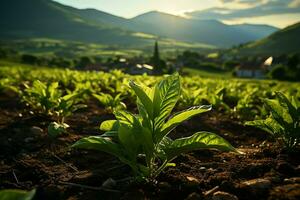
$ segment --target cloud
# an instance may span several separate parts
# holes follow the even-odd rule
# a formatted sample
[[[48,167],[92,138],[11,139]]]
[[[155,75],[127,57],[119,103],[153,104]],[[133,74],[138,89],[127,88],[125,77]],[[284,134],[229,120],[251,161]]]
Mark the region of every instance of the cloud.
[[[300,0],[221,0],[223,7],[216,7],[200,11],[190,13],[194,18],[205,19],[228,20],[233,19],[253,17],[267,16],[272,15],[283,14],[287,14],[300,13]],[[242,5],[247,6],[243,8],[237,6]]]
[[[293,8],[295,8],[300,7],[300,0],[295,0],[291,2],[288,6],[288,7]]]
[[[220,0],[222,4],[226,5],[227,4],[238,6],[249,6],[247,7],[256,6],[264,3],[269,0]]]

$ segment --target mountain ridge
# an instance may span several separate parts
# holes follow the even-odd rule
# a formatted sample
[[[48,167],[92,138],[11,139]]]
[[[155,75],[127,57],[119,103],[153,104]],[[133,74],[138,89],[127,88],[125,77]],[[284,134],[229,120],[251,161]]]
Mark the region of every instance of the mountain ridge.
[[[257,54],[276,55],[285,54],[296,53],[300,53],[300,36],[299,38],[300,32],[300,22],[299,22],[295,24],[287,27],[274,33],[267,37],[257,41],[244,45],[238,49],[233,49],[233,51],[237,51],[237,53],[252,54]]]
[[[55,39],[62,39],[87,42],[93,42],[114,45],[148,45],[152,42],[147,38],[143,38],[136,33],[140,32],[155,35],[161,38],[168,38],[189,43],[197,43],[224,48],[259,39],[275,31],[271,29],[266,30],[264,26],[255,26],[256,31],[252,31],[248,30],[244,27],[227,25],[215,20],[193,20],[165,13],[154,11],[142,14],[130,19],[116,16],[109,13],[93,9],[78,9],[49,0],[29,0],[16,3],[15,0],[5,0],[0,3],[0,38],[16,38],[47,37]]]

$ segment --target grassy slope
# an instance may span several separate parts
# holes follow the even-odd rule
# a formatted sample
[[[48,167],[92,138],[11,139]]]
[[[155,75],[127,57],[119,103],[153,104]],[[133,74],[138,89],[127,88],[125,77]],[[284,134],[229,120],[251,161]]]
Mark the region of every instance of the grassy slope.
[[[4,1],[0,3],[0,37],[2,40],[15,39],[22,39],[45,38],[55,39],[63,41],[80,41],[84,43],[94,43],[108,45],[113,45],[121,47],[125,47],[129,49],[147,47],[153,46],[154,40],[158,38],[150,35],[140,34],[132,31],[128,31],[105,23],[95,22],[82,17],[75,9],[47,0],[27,0],[25,1],[11,0],[9,1]],[[176,43],[175,47],[190,46],[194,44],[183,43],[173,40],[161,39],[169,44]],[[201,48],[205,48],[208,46],[198,44],[193,45]]]
[[[183,72],[189,75],[195,75],[203,77],[214,78],[222,78],[227,79],[232,78],[232,73],[230,72],[222,72],[208,71],[199,69],[189,68],[188,67],[183,69]]]
[[[300,23],[298,23],[277,32],[268,37],[258,41],[249,44],[242,48],[243,49],[238,50],[239,53],[250,54],[266,54],[271,55],[289,53],[300,53]]]
[[[62,40],[53,39],[45,38],[33,38],[35,39],[7,41],[0,43],[1,47],[12,48],[22,53],[32,54],[42,56],[53,56],[55,55],[63,57],[74,58],[82,56],[102,56],[100,57],[116,56],[116,55],[128,57],[144,54],[148,55],[152,54],[153,48],[153,41],[147,45],[137,46],[133,48],[129,47],[123,47],[107,45],[100,44],[94,43],[74,42]],[[162,54],[168,54],[168,52],[176,52],[178,48],[181,50],[190,49],[197,50],[206,51],[202,45],[196,44],[191,44],[177,41],[169,39],[160,39],[159,43]],[[151,37],[148,34],[147,37]]]

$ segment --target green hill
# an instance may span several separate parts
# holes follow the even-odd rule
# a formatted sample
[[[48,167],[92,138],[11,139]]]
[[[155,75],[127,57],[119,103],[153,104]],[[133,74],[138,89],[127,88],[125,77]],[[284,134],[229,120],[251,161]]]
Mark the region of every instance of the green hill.
[[[247,54],[257,54],[276,55],[283,54],[296,53],[300,53],[300,23],[298,23],[293,25],[279,31],[273,34],[268,37],[258,41],[244,45],[240,49],[234,50],[240,53]]]
[[[137,16],[131,20],[137,23],[144,24],[143,31],[151,34],[160,35],[184,41],[205,43],[219,47],[225,48],[229,47],[243,43],[256,40],[265,37],[278,30],[277,28],[269,26],[263,25],[227,25],[220,22],[216,20],[206,20],[190,19],[155,11],[153,11]],[[138,29],[134,30],[142,31]]]
[[[152,43],[152,42],[140,36],[136,36],[133,32],[114,27],[109,26],[103,23],[93,23],[83,18],[75,12],[71,12],[67,7],[49,0],[28,0],[24,1],[12,0],[5,0],[0,2],[0,37],[2,40],[9,39],[41,38],[48,38],[65,40],[107,44],[116,45],[126,45],[130,44],[134,45]]]
[[[68,6],[49,0],[28,0],[24,1],[14,0],[4,0],[0,2],[0,40],[15,39],[23,39],[46,38],[71,41],[76,41],[109,45],[124,46],[128,48],[136,48],[152,46],[154,39],[167,40],[163,43],[173,44],[176,40],[177,47],[191,45],[195,45],[201,48],[210,48],[214,46],[221,47],[228,47],[255,40],[262,38],[274,32],[276,28],[267,26],[245,25],[230,26],[215,20],[194,20],[155,11],[149,12],[130,19],[126,19],[93,9],[79,9]]]

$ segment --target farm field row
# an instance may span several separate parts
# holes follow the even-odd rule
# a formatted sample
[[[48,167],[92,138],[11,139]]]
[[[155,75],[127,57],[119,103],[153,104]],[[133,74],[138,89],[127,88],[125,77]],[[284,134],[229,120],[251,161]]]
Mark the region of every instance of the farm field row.
[[[125,74],[120,71],[102,72],[88,72],[59,69],[9,66],[0,68],[0,189],[9,189],[36,190],[36,199],[213,199],[221,196],[233,199],[297,199],[300,195],[299,129],[299,116],[300,84],[296,83],[265,80],[206,78],[195,76],[150,76],[146,75],[136,76]],[[130,135],[123,138],[120,134],[131,133],[138,123],[142,133],[148,127],[155,129],[150,140],[154,143],[153,147],[145,144],[148,139],[143,138],[142,147],[138,146],[132,154],[135,142],[129,141]],[[106,141],[119,142],[124,148],[121,152],[131,152],[124,156],[108,150],[96,151],[92,146],[86,147],[87,142],[91,145],[100,134]],[[162,133],[175,121],[168,138],[154,136],[153,134]],[[272,120],[272,131],[258,124],[266,119]],[[166,105],[160,99],[171,90]],[[157,148],[163,143],[155,143],[160,140],[166,140],[166,147]],[[130,122],[129,127],[134,127],[124,132],[125,124]],[[157,119],[153,125],[151,116]],[[134,155],[135,162],[131,160],[130,155]],[[282,111],[277,118],[276,111]],[[153,157],[148,163],[147,156]],[[146,154],[145,159],[142,155],[140,151]],[[178,116],[185,112],[187,116]],[[295,135],[286,135],[295,131]],[[129,113],[140,113],[135,116]],[[253,127],[260,126],[263,130]],[[191,135],[196,137],[191,141]],[[162,150],[165,154],[159,155]],[[169,163],[167,168],[164,162]],[[115,119],[119,121],[106,121]]]

